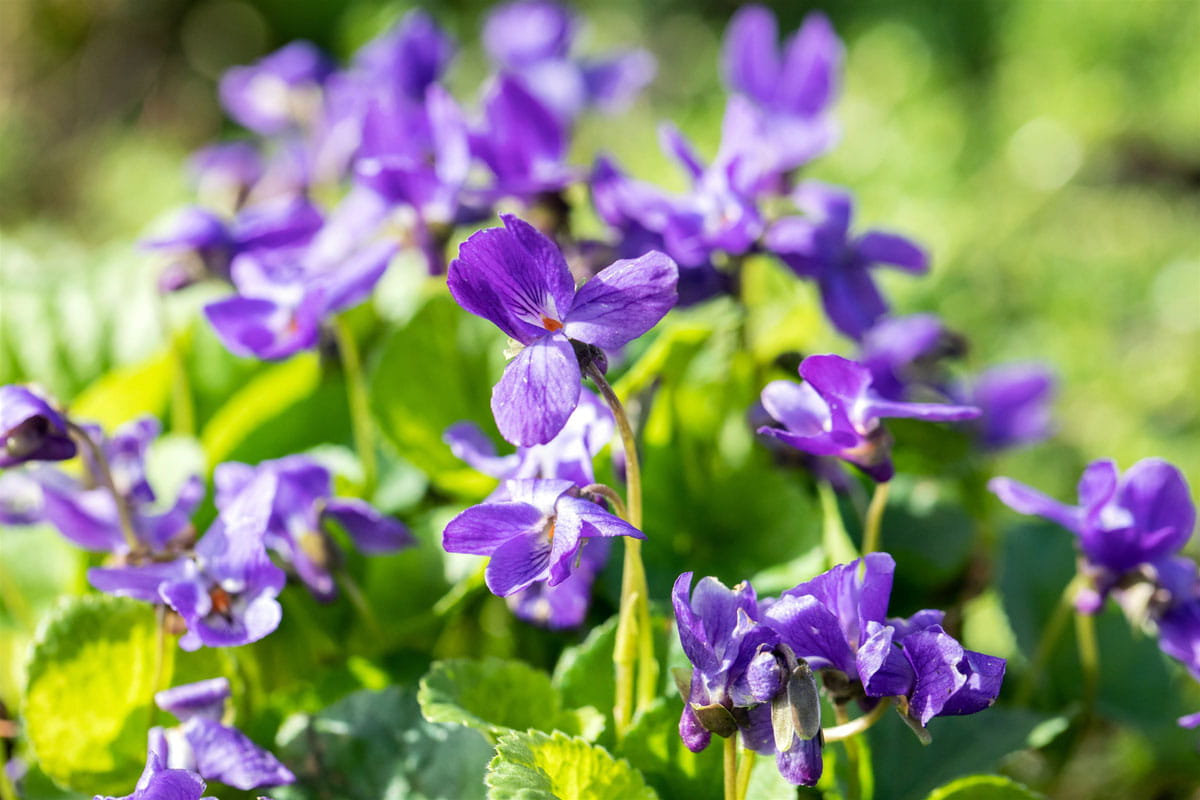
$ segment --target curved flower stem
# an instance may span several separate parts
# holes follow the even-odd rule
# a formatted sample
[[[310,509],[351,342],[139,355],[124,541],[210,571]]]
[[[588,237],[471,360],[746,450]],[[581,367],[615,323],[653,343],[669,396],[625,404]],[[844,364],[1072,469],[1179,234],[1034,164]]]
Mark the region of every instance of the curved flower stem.
[[[618,740],[623,737],[633,718],[635,673],[637,681],[637,709],[642,709],[652,703],[656,693],[658,665],[655,659],[648,600],[648,587],[641,552],[641,540],[624,537],[625,548],[619,616],[613,655],[616,678],[616,695],[613,714]],[[632,526],[642,530],[642,492],[639,460],[634,432],[625,409],[601,371],[593,364],[589,364],[585,373],[593,380],[612,412],[620,434],[626,459],[627,509],[626,519]]]
[[[1090,716],[1095,703],[1099,677],[1099,650],[1096,637],[1094,616],[1075,611],[1075,624],[1077,645],[1081,666],[1083,685],[1084,718]]]
[[[824,738],[826,742],[840,741],[849,739],[866,731],[878,721],[892,704],[891,698],[883,698],[870,712],[854,720],[849,720],[843,706],[835,705],[835,710],[839,722],[837,726],[823,729]]]
[[[346,569],[342,568],[337,571],[338,581],[350,602],[360,616],[370,636],[377,642],[382,642],[386,640],[386,635],[369,601],[360,587]]]
[[[344,319],[335,317],[332,321],[332,328],[344,371],[347,388],[347,397],[355,446],[363,471],[362,495],[370,500],[377,484],[378,467],[374,443],[375,433],[371,414],[366,380],[357,343],[352,332]]]
[[[1044,669],[1047,661],[1064,629],[1073,609],[1073,599],[1084,578],[1078,574],[1065,587],[1058,603],[1039,640],[1033,659],[1016,693],[1016,701],[1018,705],[1027,705],[1036,689],[1037,681]]]
[[[115,505],[122,534],[131,554],[139,554],[143,549],[143,545],[137,534],[130,510],[125,499],[117,489],[114,482],[110,466],[100,447],[85,430],[68,419],[66,425],[70,435],[90,456],[94,470],[93,476],[98,484],[109,492]]]
[[[614,489],[604,484],[594,483],[584,487],[580,492],[585,495],[591,494],[602,497],[611,503],[619,516],[624,519],[628,519],[628,511],[623,501],[618,493]]]
[[[737,800],[738,741],[739,737],[736,733],[724,739],[723,754],[724,800]]]
[[[744,748],[737,773],[736,800],[746,800],[747,797],[748,787],[757,755],[755,751]]]
[[[864,526],[864,534],[862,544],[862,552],[864,556],[879,549],[881,538],[882,520],[888,497],[890,482],[882,482],[877,484],[869,505]]]
[[[159,710],[155,698],[158,692],[166,688],[163,684],[166,673],[166,665],[168,640],[167,631],[167,606],[158,603],[155,607],[156,629],[155,656],[150,707],[150,722],[151,726],[155,725]]]

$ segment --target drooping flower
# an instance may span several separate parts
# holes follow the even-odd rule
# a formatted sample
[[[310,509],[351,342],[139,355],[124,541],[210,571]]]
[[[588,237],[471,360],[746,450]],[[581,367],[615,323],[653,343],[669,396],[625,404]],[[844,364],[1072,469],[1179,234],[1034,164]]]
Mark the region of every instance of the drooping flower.
[[[93,800],[201,800],[207,783],[195,772],[186,769],[168,768],[167,763],[167,745],[165,735],[161,728],[155,727],[149,731],[147,762],[132,794],[118,798],[117,797],[96,795]]]
[[[1181,550],[1191,536],[1196,516],[1186,480],[1177,468],[1162,459],[1151,458],[1137,462],[1122,476],[1112,460],[1096,460],[1085,469],[1078,486],[1079,505],[1064,504],[1010,478],[994,478],[988,487],[1009,507],[1021,513],[1040,516],[1060,524],[1078,537],[1091,587],[1076,598],[1076,607],[1087,613],[1097,613],[1111,590],[1128,574],[1142,565],[1160,564]]]
[[[31,461],[57,461],[69,459],[75,456],[77,448],[69,432],[65,418],[42,397],[30,388],[18,385],[0,385],[0,440],[3,444],[0,454],[0,470]]]
[[[268,499],[270,515],[264,535],[264,546],[280,556],[285,564],[291,567],[314,595],[321,600],[331,600],[337,593],[331,571],[341,557],[326,528],[331,521],[342,527],[361,551],[370,554],[392,553],[416,542],[406,527],[396,519],[382,514],[364,500],[333,497],[332,476],[326,468],[305,455],[293,455],[252,466],[234,462],[219,464],[214,473],[217,509],[221,511],[232,507],[257,478],[266,475],[274,476],[274,494]]]
[[[857,341],[887,312],[888,306],[875,284],[870,271],[878,265],[888,265],[915,274],[927,272],[928,256],[917,244],[899,235],[877,230],[851,237],[852,197],[844,190],[813,182],[800,184],[792,196],[793,201],[810,216],[786,216],[773,223],[763,239],[765,249],[778,255],[799,276],[814,279],[817,283],[827,315],[837,329]]]
[[[570,54],[578,25],[576,16],[565,6],[546,0],[519,0],[498,6],[490,11],[483,29],[483,45],[489,56],[505,73],[515,77],[565,122],[570,122],[590,105],[605,111],[619,110],[653,78],[656,67],[653,57],[643,50],[630,50],[591,60],[572,58]]]
[[[151,562],[134,566],[93,568],[88,570],[88,582],[101,591],[154,603],[165,603],[181,616],[189,630],[180,638],[180,647],[191,651],[203,646],[236,646],[257,641],[277,628],[283,613],[276,598],[287,576],[269,560],[264,542],[272,511],[277,478],[270,473],[259,476],[221,513],[205,535],[196,543],[193,554],[167,562]]]
[[[463,511],[448,523],[443,534],[443,546],[449,552],[490,556],[484,577],[488,588],[499,597],[511,595],[539,581],[546,581],[549,586],[557,586],[567,579],[581,547],[591,538],[623,536],[644,539],[645,535],[591,500],[580,497],[574,484],[564,480],[513,480],[506,483],[507,501],[473,506]]]
[[[257,745],[239,730],[221,722],[230,692],[229,681],[224,678],[215,678],[160,691],[154,696],[158,707],[175,715],[181,724],[165,731],[166,748],[165,761],[168,768],[193,771],[206,780],[216,780],[242,790],[288,784],[295,781],[295,776],[273,754]]]
[[[453,297],[467,310],[491,321],[523,347],[506,368],[492,395],[492,407],[501,435],[514,444],[526,446],[546,443],[560,431],[577,404],[581,388],[580,364],[573,341],[603,349],[617,348],[645,333],[676,303],[677,268],[671,258],[653,251],[637,259],[616,262],[577,289],[562,253],[555,244],[523,220],[503,214],[504,227],[487,229],[473,234],[460,248],[460,256],[450,264],[448,284]]]
[[[762,427],[757,431],[812,455],[835,456],[855,465],[875,481],[889,481],[895,472],[890,456],[890,438],[880,422],[882,418],[912,418],[933,421],[955,421],[979,417],[979,409],[967,406],[901,402],[884,399],[872,391],[872,375],[864,366],[836,355],[815,355],[805,359],[798,370],[805,383],[799,384],[781,380],[767,384],[762,393],[762,403],[771,416],[786,428]]]

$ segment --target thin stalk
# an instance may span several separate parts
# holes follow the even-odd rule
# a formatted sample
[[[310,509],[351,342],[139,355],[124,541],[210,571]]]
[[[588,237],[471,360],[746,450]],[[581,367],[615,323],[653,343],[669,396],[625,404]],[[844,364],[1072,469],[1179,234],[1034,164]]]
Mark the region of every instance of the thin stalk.
[[[69,432],[79,445],[88,451],[95,469],[94,477],[99,485],[108,491],[113,499],[117,511],[120,529],[132,555],[138,553],[144,548],[137,534],[130,510],[124,498],[116,488],[110,466],[101,449],[88,433],[76,424],[68,420],[66,424]]]
[[[385,641],[385,634],[368,600],[358,584],[345,569],[338,569],[338,582],[353,606],[360,616],[371,637],[377,642]]]
[[[736,733],[724,739],[723,755],[724,777],[724,800],[737,800],[738,738]]]
[[[847,800],[859,800],[862,796],[862,789],[860,777],[860,768],[861,754],[858,739],[852,735],[841,739],[846,753],[848,765],[847,774],[847,787],[846,796]],[[844,704],[835,703],[834,708],[839,728],[852,724]]]
[[[631,724],[635,709],[634,690],[637,679],[637,709],[641,710],[652,702],[656,693],[658,666],[655,658],[649,610],[647,582],[641,552],[641,540],[624,537],[625,546],[619,615],[614,650],[615,684],[614,720],[618,739],[622,738]],[[626,519],[633,527],[642,530],[642,486],[635,434],[624,407],[601,371],[592,363],[587,368],[587,375],[593,380],[612,412],[620,434],[626,461]]]
[[[1090,715],[1094,706],[1098,686],[1099,672],[1099,650],[1097,642],[1094,616],[1076,611],[1075,616],[1075,625],[1078,653],[1080,658],[1083,681],[1083,697],[1085,717]]]
[[[862,545],[862,554],[866,555],[879,549],[881,538],[882,519],[888,496],[890,483],[885,481],[877,484],[869,505],[864,526],[864,533]]]
[[[166,298],[160,294],[158,305],[158,316],[160,326],[168,344],[168,352],[172,375],[170,405],[172,430],[177,433],[189,436],[195,435],[195,409],[192,390],[186,362],[186,353],[184,345],[187,331],[173,331],[167,312]]]
[[[748,791],[748,787],[757,755],[755,751],[747,749],[743,749],[741,761],[738,767],[737,779],[736,796],[737,800],[746,800]]]
[[[375,446],[375,433],[370,408],[366,379],[357,343],[347,323],[341,318],[334,318],[332,324],[334,335],[344,370],[347,388],[347,397],[355,446],[363,471],[362,495],[369,499],[373,494],[377,484],[378,468]]]
[[[1020,706],[1026,706],[1031,699],[1038,680],[1059,638],[1063,632],[1073,610],[1073,598],[1083,579],[1078,573],[1075,578],[1067,584],[1054,611],[1043,632],[1036,649],[1034,657],[1016,693],[1016,703]]]
[[[843,706],[835,705],[839,725],[823,729],[824,738],[826,742],[842,741],[850,739],[866,731],[871,727],[881,718],[892,703],[891,698],[884,698],[869,713],[850,721]]]
[[[605,484],[594,483],[582,488],[581,493],[585,495],[589,494],[603,497],[613,505],[614,509],[621,518],[628,519],[628,512],[624,503],[619,494],[613,489]]]
[[[855,559],[858,555],[845,529],[834,490],[831,485],[824,481],[818,481],[817,488],[823,516],[822,541],[827,563],[831,566],[841,563],[847,563]]]
[[[167,607],[163,605],[156,605],[155,609],[156,619],[156,629],[155,656],[150,707],[151,713],[150,726],[156,725],[156,718],[159,712],[158,707],[154,700],[155,694],[167,687],[163,685],[166,672],[165,665],[167,654],[167,634],[166,630],[167,618]]]

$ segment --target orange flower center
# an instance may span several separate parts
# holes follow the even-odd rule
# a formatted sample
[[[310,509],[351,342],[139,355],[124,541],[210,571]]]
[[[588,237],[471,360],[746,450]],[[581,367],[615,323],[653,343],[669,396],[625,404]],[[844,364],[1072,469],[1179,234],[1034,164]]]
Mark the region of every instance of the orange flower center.
[[[562,322],[544,315],[541,318],[542,326],[548,331],[555,332],[560,330],[564,327]]]

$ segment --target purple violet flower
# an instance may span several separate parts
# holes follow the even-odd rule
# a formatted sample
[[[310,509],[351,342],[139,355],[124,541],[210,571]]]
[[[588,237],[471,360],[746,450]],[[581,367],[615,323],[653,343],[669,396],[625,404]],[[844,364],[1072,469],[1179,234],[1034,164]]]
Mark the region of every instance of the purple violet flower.
[[[1108,594],[1125,576],[1142,565],[1160,565],[1183,548],[1191,536],[1196,516],[1186,480],[1177,468],[1163,460],[1152,458],[1137,462],[1121,476],[1113,460],[1097,460],[1085,469],[1078,486],[1079,505],[1073,506],[1062,503],[1012,479],[1000,477],[989,481],[989,488],[1007,505],[1020,513],[1040,516],[1062,525],[1077,536],[1093,586],[1076,597],[1076,607],[1083,613],[1098,613]]]
[[[488,588],[499,597],[511,595],[538,581],[546,581],[549,586],[557,586],[567,579],[580,548],[590,538],[623,536],[644,539],[645,535],[592,501],[580,497],[574,484],[565,480],[517,480],[506,482],[507,502],[480,504],[466,509],[448,523],[443,534],[443,546],[449,552],[491,556],[484,575]]]
[[[853,464],[877,482],[889,481],[895,472],[890,456],[890,439],[879,419],[887,417],[920,419],[930,421],[957,421],[979,417],[979,409],[967,406],[914,403],[886,400],[873,392],[871,373],[864,366],[836,355],[815,355],[805,359],[798,370],[805,382],[773,381],[764,388],[761,396],[763,407],[786,428],[760,427],[757,432],[777,439],[807,453],[820,456],[835,456]]]
[[[154,603],[164,602],[182,617],[189,628],[179,641],[182,648],[191,651],[203,646],[236,646],[259,640],[277,628],[283,613],[276,598],[286,579],[283,571],[269,561],[264,542],[271,515],[277,477],[270,473],[257,477],[218,517],[205,535],[195,545],[194,554],[168,562],[151,562],[137,566],[88,569],[88,582],[101,591]]]
[[[1040,364],[1005,364],[987,370],[975,379],[967,392],[966,401],[980,408],[983,414],[976,424],[979,439],[985,448],[991,451],[1037,443],[1047,438],[1053,431],[1050,404],[1055,393],[1055,380],[1052,372]]]
[[[220,101],[232,118],[247,128],[265,136],[271,136],[312,124],[320,107],[320,88],[333,67],[326,57],[310,42],[296,41],[266,56],[253,65],[230,69],[222,78],[220,84]]]
[[[883,318],[865,332],[862,339],[858,361],[870,371],[872,378],[872,389],[883,398],[896,401],[908,400],[923,390],[931,391],[944,396],[946,381],[940,363],[941,359],[961,353],[965,345],[942,324],[941,320],[931,314],[913,314],[908,316]]]
[[[472,235],[460,248],[460,256],[450,264],[448,284],[453,297],[467,310],[492,322],[522,346],[493,391],[491,406],[502,436],[514,444],[528,446],[549,442],[562,428],[577,404],[581,389],[580,364],[573,341],[603,349],[618,348],[651,329],[675,303],[678,272],[674,262],[660,252],[650,252],[637,259],[617,261],[576,290],[567,262],[555,244],[527,223],[511,215],[501,215],[505,227],[485,229]]]
[[[221,723],[230,689],[228,679],[215,678],[160,691],[155,696],[156,705],[178,717],[181,725],[165,730],[166,749],[165,760],[169,768],[194,771],[207,780],[215,780],[242,790],[293,783],[296,777],[275,756],[257,745],[239,730]]]
[[[223,463],[215,469],[216,503],[219,512],[231,508],[257,479],[269,475],[274,477],[274,493],[269,499],[270,516],[264,536],[264,545],[290,565],[316,598],[327,601],[336,596],[336,587],[331,572],[341,555],[325,528],[331,521],[342,527],[361,551],[370,554],[390,553],[415,544],[414,537],[400,521],[379,512],[364,500],[333,497],[332,476],[326,468],[305,455],[293,455],[252,466],[234,462]]]
[[[547,107],[515,78],[501,75],[490,86],[484,99],[484,115],[483,126],[471,134],[471,150],[493,173],[495,180],[491,190],[497,197],[511,196],[528,202],[540,194],[560,190],[576,178],[575,171],[565,164],[569,142],[567,127]]]
[[[506,481],[526,479],[559,479],[571,481],[578,489],[594,483],[593,457],[613,438],[615,423],[607,406],[590,390],[583,390],[577,407],[559,433],[547,444],[518,448],[516,453],[499,457],[493,444],[475,424],[468,422],[457,423],[446,431],[443,437],[455,455],[480,472],[501,479],[502,483],[484,502],[492,503],[509,501]],[[507,598],[509,606],[518,617],[526,621],[554,629],[573,628],[583,623],[590,601],[592,583],[607,561],[609,542],[597,538],[583,549],[579,563],[566,580],[554,586],[544,582],[535,583]]]
[[[120,798],[96,795],[93,800],[201,800],[206,786],[205,782],[197,773],[184,769],[169,768],[166,763],[167,744],[163,730],[157,726],[149,731],[147,762],[132,794]]]
[[[869,271],[877,265],[889,265],[914,274],[922,274],[928,270],[928,256],[917,244],[896,234],[873,230],[852,238],[849,233],[853,207],[851,196],[843,190],[813,182],[805,182],[793,194],[793,200],[809,217],[786,217],[776,221],[764,236],[764,247],[779,256],[798,276],[816,279],[827,315],[837,329],[857,341],[887,312],[888,308]]]
[[[65,418],[37,393],[28,387],[16,385],[0,385],[0,441],[4,445],[0,452],[0,470],[31,461],[58,461],[73,458],[78,450],[70,435]]]
[[[483,29],[483,44],[490,57],[507,74],[517,77],[527,89],[553,110],[562,121],[569,122],[588,106],[595,105],[606,111],[619,110],[655,77],[656,65],[652,56],[641,50],[624,51],[611,56],[589,61],[571,59],[569,54],[578,25],[576,16],[565,6],[546,0],[519,0],[495,7],[489,14]]]

